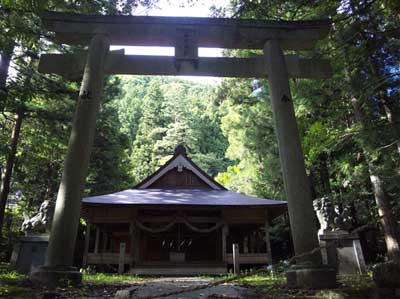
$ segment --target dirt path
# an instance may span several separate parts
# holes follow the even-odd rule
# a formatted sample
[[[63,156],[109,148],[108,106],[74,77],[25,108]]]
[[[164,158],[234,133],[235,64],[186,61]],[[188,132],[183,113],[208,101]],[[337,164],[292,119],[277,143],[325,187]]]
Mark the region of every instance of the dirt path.
[[[115,298],[118,299],[135,298],[140,298],[157,295],[170,292],[179,291],[187,289],[188,292],[162,298],[169,299],[176,299],[180,298],[195,299],[212,299],[216,298],[233,299],[244,298],[248,299],[253,298],[258,298],[254,290],[232,284],[224,284],[210,288],[193,291],[193,287],[204,286],[211,282],[213,280],[195,277],[182,277],[178,278],[160,278],[148,281],[117,292]]]

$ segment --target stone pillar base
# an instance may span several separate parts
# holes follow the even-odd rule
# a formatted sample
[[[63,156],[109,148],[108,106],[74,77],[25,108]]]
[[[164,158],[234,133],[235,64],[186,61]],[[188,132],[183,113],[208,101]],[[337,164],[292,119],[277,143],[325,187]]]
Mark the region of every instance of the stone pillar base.
[[[82,274],[74,267],[53,267],[43,266],[36,271],[31,273],[30,277],[33,282],[52,288],[62,286],[60,287],[71,286],[79,286],[82,281]]]
[[[337,287],[336,278],[336,272],[334,268],[327,267],[323,266],[317,267],[299,265],[297,266],[292,266],[286,273],[287,284],[289,288],[315,289],[324,289],[333,288]]]
[[[380,263],[374,266],[373,271],[373,279],[379,288],[400,288],[400,262],[389,261],[388,262]]]

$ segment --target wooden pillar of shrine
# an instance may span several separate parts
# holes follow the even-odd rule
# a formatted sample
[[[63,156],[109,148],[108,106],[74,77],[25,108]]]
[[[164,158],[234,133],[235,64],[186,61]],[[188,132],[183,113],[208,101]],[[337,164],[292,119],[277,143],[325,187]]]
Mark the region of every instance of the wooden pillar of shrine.
[[[265,233],[265,237],[266,251],[268,262],[271,266],[272,264],[272,254],[270,242],[270,233],[269,231],[270,227],[268,215],[268,211],[269,210],[265,209],[265,227],[264,225]]]
[[[91,225],[89,221],[88,220],[86,227],[85,234],[84,249],[82,266],[83,268],[87,267],[88,261],[88,256],[90,241],[90,235]]]
[[[227,245],[226,240],[227,242],[228,229],[229,229],[227,224],[225,223],[222,228],[222,260],[225,266],[227,266]]]
[[[138,244],[137,245],[136,235],[136,231],[135,222],[131,220],[129,228],[130,242],[130,248],[131,262],[130,266],[133,267],[136,261],[136,248]]]

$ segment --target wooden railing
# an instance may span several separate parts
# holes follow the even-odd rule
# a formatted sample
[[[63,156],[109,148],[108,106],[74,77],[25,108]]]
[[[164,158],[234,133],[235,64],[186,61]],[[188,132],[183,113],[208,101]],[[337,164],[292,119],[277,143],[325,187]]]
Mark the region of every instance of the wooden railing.
[[[239,256],[239,263],[242,264],[268,264],[271,262],[268,260],[268,256],[267,253],[240,253]],[[233,255],[229,252],[226,256],[228,265],[229,264],[233,264]]]
[[[118,265],[119,263],[119,253],[88,253],[88,264],[113,264]],[[124,255],[124,263],[129,265],[132,261],[132,257],[128,255]]]
[[[88,253],[88,264],[119,264],[119,253]],[[270,262],[266,253],[246,253],[248,254],[241,253],[239,256],[239,260],[240,264],[269,264]],[[132,261],[132,257],[128,254],[124,256],[124,263],[129,265]],[[232,254],[226,254],[228,264],[233,264],[233,259]]]

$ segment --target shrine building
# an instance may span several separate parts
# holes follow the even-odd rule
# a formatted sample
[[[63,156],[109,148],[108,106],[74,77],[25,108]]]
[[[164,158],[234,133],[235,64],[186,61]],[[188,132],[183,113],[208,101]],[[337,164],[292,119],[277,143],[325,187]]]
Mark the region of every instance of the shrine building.
[[[286,212],[287,208],[286,202],[249,196],[228,190],[208,175],[189,158],[183,146],[178,146],[175,150],[174,156],[154,173],[131,189],[109,194],[84,198],[82,202],[82,216],[87,222],[83,262],[84,266],[91,265],[117,267],[123,265],[123,270],[137,275],[190,275],[226,273],[233,262],[232,247],[234,243],[239,244],[239,261],[241,265],[260,267],[271,263],[271,251],[269,235],[269,227],[272,220]]]

